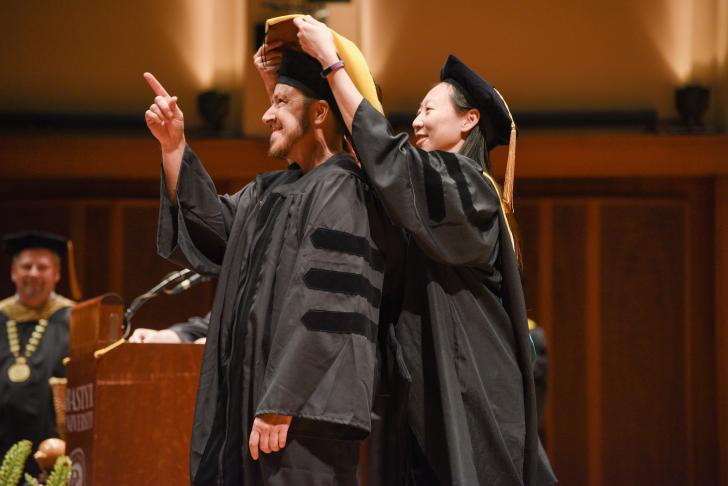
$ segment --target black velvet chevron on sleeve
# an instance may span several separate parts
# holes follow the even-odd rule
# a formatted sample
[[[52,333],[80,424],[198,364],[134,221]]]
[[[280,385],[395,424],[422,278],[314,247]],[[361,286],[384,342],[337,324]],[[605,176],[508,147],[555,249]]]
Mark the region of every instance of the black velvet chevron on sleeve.
[[[440,222],[446,217],[444,194],[443,184],[441,176],[437,170],[431,166],[426,156],[422,158],[423,162],[422,167],[424,180],[425,196],[428,209],[428,214],[430,219],[435,222]]]
[[[314,247],[320,249],[348,254],[361,257],[365,259],[373,269],[379,272],[383,272],[384,268],[384,259],[381,252],[371,246],[368,239],[357,235],[341,231],[324,228],[317,228],[311,235],[311,240]]]
[[[337,333],[356,334],[366,337],[369,341],[374,342],[377,335],[377,325],[364,315],[359,313],[351,312],[340,312],[321,310],[308,310],[302,319],[304,324],[308,330],[315,331]]]
[[[378,308],[380,304],[381,296],[381,290],[372,285],[366,277],[358,274],[321,269],[314,268],[308,271],[304,276],[305,285],[310,289],[328,292],[359,296],[365,298],[373,307]]]

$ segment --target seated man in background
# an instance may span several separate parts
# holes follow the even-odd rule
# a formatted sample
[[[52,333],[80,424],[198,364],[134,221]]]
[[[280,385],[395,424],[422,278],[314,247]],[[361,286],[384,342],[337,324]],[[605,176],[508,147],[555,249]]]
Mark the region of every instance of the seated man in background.
[[[32,231],[7,235],[4,239],[5,252],[11,257],[11,278],[16,288],[15,295],[0,301],[0,460],[13,444],[23,439],[32,440],[34,450],[43,439],[58,436],[51,388],[48,382],[50,377],[62,377],[66,375],[62,361],[68,353],[70,311],[75,302],[54,293],[61,276],[61,258],[67,254],[67,240],[54,234]],[[37,464],[32,460],[27,462],[27,472],[35,475],[39,472]]]

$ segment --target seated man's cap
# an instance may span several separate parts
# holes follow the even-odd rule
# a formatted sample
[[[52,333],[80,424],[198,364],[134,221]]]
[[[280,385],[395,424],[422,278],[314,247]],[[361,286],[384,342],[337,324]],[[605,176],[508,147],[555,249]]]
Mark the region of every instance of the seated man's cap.
[[[6,254],[13,256],[27,249],[43,248],[53,251],[61,257],[65,256],[67,252],[67,238],[51,233],[41,231],[31,230],[9,234],[3,237],[4,246]]]

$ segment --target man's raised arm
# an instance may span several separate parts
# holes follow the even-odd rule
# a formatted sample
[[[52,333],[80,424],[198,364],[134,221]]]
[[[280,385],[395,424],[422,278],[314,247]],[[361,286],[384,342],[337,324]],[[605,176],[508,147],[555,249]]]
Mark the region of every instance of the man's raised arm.
[[[153,136],[159,141],[162,151],[164,173],[170,201],[176,205],[176,194],[177,182],[186,143],[184,132],[184,114],[177,104],[177,96],[171,96],[153,75],[147,72],[143,76],[155,94],[154,102],[145,113],[145,119],[148,127]]]

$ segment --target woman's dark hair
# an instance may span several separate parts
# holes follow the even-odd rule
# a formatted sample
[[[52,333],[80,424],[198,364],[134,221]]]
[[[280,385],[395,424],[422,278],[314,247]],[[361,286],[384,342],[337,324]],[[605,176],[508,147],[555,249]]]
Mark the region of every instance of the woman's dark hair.
[[[488,151],[486,145],[485,133],[480,123],[478,123],[470,131],[458,153],[478,162],[488,174],[492,174],[491,166]],[[458,86],[448,83],[452,88],[450,97],[455,109],[459,113],[464,113],[474,108],[468,101]]]
[[[458,153],[478,162],[488,174],[492,176],[492,172],[490,160],[486,144],[484,129],[482,125],[479,123],[470,131]],[[517,261],[520,273],[523,273],[523,255],[521,245],[521,239],[520,230],[514,214],[504,206],[504,214],[511,230],[514,241],[515,251]],[[450,97],[455,109],[459,113],[463,113],[474,108],[468,101],[458,86],[448,83],[452,88]],[[502,189],[499,185],[497,188],[500,193]]]

